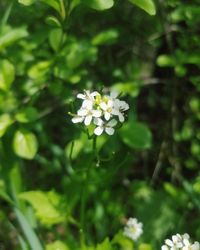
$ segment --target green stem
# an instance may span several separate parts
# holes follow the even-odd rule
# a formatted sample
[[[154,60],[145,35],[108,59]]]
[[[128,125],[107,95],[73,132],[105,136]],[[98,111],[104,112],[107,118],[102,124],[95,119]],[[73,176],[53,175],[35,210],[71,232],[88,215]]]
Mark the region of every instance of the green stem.
[[[85,216],[87,197],[87,189],[89,181],[91,167],[93,166],[93,158],[92,161],[89,165],[86,171],[84,178],[83,185],[81,193],[81,200],[80,217],[80,238],[81,248],[84,248],[85,246],[85,236],[86,232],[85,223]],[[96,142],[97,142],[97,138],[95,135],[93,138],[93,152],[95,157],[95,161],[98,156]]]
[[[81,248],[84,248],[85,244],[85,209],[86,203],[85,184],[84,182],[83,187],[81,193],[81,206],[80,211],[81,209],[80,214],[80,238]]]
[[[93,152],[96,158],[97,152],[97,138],[98,137],[94,136],[93,141]]]

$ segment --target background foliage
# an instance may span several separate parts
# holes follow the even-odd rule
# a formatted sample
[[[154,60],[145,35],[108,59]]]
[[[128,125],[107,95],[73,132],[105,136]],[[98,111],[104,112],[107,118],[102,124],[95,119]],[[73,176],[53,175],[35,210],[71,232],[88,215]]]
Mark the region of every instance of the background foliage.
[[[178,232],[182,233],[186,232],[196,239],[200,239],[200,225],[198,219],[200,208],[200,177],[199,172],[200,150],[200,101],[199,97],[200,85],[200,40],[199,36],[200,14],[199,0],[159,0],[154,3],[150,0],[65,0],[23,0],[15,1],[1,0],[0,5],[0,237],[0,249],[67,250],[72,249],[80,249],[79,239],[84,237],[88,247],[82,245],[82,249],[95,250],[108,250],[117,249],[128,250],[137,249],[144,250],[159,249],[164,239],[171,234]],[[76,109],[76,94],[86,89],[101,90],[102,88],[120,91],[130,106],[128,119],[122,128],[112,137],[102,136],[97,139],[99,158],[94,160],[91,141],[78,127],[73,124],[68,113]],[[144,233],[137,246],[120,234],[127,217],[137,217],[144,225]],[[85,171],[93,164],[88,177]],[[87,206],[81,206],[83,197]]]

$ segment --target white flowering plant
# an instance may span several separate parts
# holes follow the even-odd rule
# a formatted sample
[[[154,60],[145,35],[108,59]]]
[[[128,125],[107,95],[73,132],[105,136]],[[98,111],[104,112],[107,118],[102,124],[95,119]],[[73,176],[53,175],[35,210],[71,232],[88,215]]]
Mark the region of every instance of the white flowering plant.
[[[140,222],[135,218],[129,218],[124,229],[124,235],[133,240],[133,241],[137,241],[142,234],[143,232],[143,224]]]
[[[71,114],[73,115],[72,122],[75,123],[83,123],[87,127],[92,124],[94,126],[93,135],[99,136],[105,133],[109,135],[113,135],[116,128],[120,126],[125,120],[127,110],[129,109],[129,105],[125,101],[118,99],[118,93],[114,92],[111,92],[110,95],[105,94],[101,94],[96,91],[92,92],[85,90],[83,94],[80,92],[77,96],[77,98],[82,100],[82,103],[76,114]]]
[[[200,250],[200,245],[198,241],[193,242],[190,240],[190,236],[186,233],[182,235],[177,233],[178,234],[173,235],[171,239],[167,239],[166,238],[165,243],[161,248],[161,250],[180,250],[178,249],[185,250]]]

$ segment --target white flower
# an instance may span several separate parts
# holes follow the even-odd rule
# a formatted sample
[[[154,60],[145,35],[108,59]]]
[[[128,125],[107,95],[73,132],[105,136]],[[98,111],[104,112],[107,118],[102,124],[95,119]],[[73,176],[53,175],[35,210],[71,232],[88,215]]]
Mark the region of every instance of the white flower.
[[[117,123],[116,119],[115,121],[114,119],[108,122],[107,123],[102,120],[103,119],[98,118],[94,120],[95,125],[97,125],[97,126],[94,131],[94,134],[98,135],[98,136],[102,134],[104,130],[108,135],[113,135],[115,130],[114,129],[113,127],[115,127]]]
[[[177,234],[172,236],[172,240],[167,239],[166,241],[165,239],[165,244],[169,246],[173,249],[178,249],[183,247],[183,245],[182,238],[180,234]]]
[[[114,100],[114,105],[113,105],[114,107],[112,111],[113,116],[114,115],[117,115],[119,119],[120,122],[124,122],[125,118],[124,117],[124,112],[129,109],[129,105],[124,101],[119,101],[121,100],[118,99]]]
[[[164,244],[161,248],[161,250],[170,250],[168,249],[170,248],[165,245]]]
[[[160,248],[163,250],[176,250],[180,249],[185,250],[200,250],[200,246],[199,242],[194,242],[194,244],[193,245],[190,241],[190,236],[187,234],[179,235],[181,234],[177,234],[172,236],[172,240],[169,239],[165,240],[165,245],[164,245]]]
[[[108,100],[101,102],[99,105],[103,111],[104,115],[104,117],[107,121],[111,118],[112,114],[111,114],[113,107],[113,101],[108,99]]]
[[[93,105],[95,96],[99,95],[100,94],[96,91],[89,93],[91,92],[87,90],[83,91],[86,93],[84,94],[79,93],[77,96],[77,98],[82,99],[83,101],[82,106],[83,108],[86,107]]]
[[[124,101],[117,99],[117,92],[111,92],[110,95],[100,95],[97,91],[91,92],[85,90],[83,94],[79,93],[76,97],[82,100],[82,103],[80,108],[76,114],[71,114],[73,115],[72,122],[75,123],[84,123],[88,127],[92,122],[96,127],[93,133],[99,136],[105,131],[108,135],[113,135],[115,130],[114,128],[117,124],[117,122],[124,122],[125,118],[124,119],[125,111],[129,110],[129,105]]]
[[[185,246],[184,244],[183,250],[199,250],[200,249],[200,245],[199,242],[194,242],[194,244],[191,244],[188,240],[186,241],[185,242]]]
[[[78,110],[77,115],[78,116],[75,116],[72,120],[73,123],[83,122],[84,120],[84,124],[87,126],[90,125],[91,121],[92,121],[93,117],[100,117],[102,112],[99,110],[94,110],[89,107],[89,104],[87,108],[82,108]]]
[[[128,237],[134,241],[135,241],[140,237],[143,232],[143,224],[140,222],[135,218],[129,218],[124,229],[124,235]]]
[[[73,123],[80,123],[84,121],[84,117],[76,115],[76,116],[73,117],[72,120]]]

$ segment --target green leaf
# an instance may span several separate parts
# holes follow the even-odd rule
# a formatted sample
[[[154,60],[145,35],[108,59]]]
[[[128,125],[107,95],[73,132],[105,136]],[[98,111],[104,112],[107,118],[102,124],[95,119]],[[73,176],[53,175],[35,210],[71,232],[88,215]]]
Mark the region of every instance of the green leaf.
[[[28,36],[28,31],[27,33],[26,28],[22,27],[20,28],[16,28],[8,29],[5,33],[4,31],[0,38],[0,51],[9,46],[15,43],[16,41],[25,37]]]
[[[7,195],[5,181],[0,179],[0,198],[4,200],[13,205],[13,202],[8,194]]]
[[[123,142],[129,146],[134,149],[145,149],[150,148],[152,140],[152,136],[151,132],[148,127],[144,124],[139,122],[132,121],[128,121],[130,122],[125,123],[120,130],[120,135]]]
[[[108,30],[104,31],[97,35],[93,38],[92,43],[94,45],[111,44],[116,41],[119,35],[117,30],[113,29]]]
[[[112,250],[112,247],[110,242],[108,238],[106,238],[102,243],[97,245],[96,250]]]
[[[7,60],[3,60],[1,61],[0,62],[0,89],[3,89],[5,91],[9,90],[9,89],[15,78],[15,69],[13,65]]]
[[[96,9],[94,10],[98,10],[100,11],[108,9],[112,7],[113,7],[114,3],[114,1],[112,0],[82,0],[83,3],[87,5],[91,8]]]
[[[132,3],[136,5],[140,8],[147,12],[147,13],[151,15],[155,15],[156,13],[156,8],[154,3],[153,0],[128,0]]]
[[[40,79],[42,78],[48,73],[51,63],[50,61],[42,61],[40,62],[39,62],[31,67],[28,72],[28,76],[33,79]]]
[[[18,204],[18,197],[17,197],[20,192],[21,192],[22,188],[22,180],[20,168],[18,164],[16,163],[12,168],[9,173],[10,188],[11,194],[12,192],[12,196],[16,204]]]
[[[38,144],[37,139],[34,134],[24,130],[18,130],[15,134],[14,136],[13,145],[14,150],[17,155],[22,158],[31,160],[32,159],[34,158],[37,152],[38,148]]]
[[[71,4],[70,2],[70,6],[69,13],[71,13],[81,2],[81,0],[72,0]]]
[[[42,2],[46,4],[47,5],[48,5],[53,8],[59,12],[60,12],[60,6],[59,1],[55,0],[39,0]]]
[[[45,21],[46,21],[46,23],[54,27],[61,27],[61,23],[60,22],[57,18],[53,16],[48,16],[50,17],[47,17]]]
[[[122,231],[119,231],[114,237],[112,241],[112,243],[116,244],[121,246],[122,249],[131,250],[135,249],[133,247],[133,241],[129,239],[129,238],[124,235]]]
[[[63,33],[61,28],[58,28],[54,29],[50,32],[49,37],[49,42],[52,48],[56,51],[58,51],[58,50],[62,43]]]
[[[38,112],[35,108],[31,107],[26,107],[22,109],[15,115],[16,120],[22,123],[27,123],[35,121],[38,117],[39,116]]]
[[[140,88],[140,87],[139,83],[135,82],[121,82],[117,83],[112,86],[112,90],[117,91],[115,92],[122,93],[124,95],[129,95],[133,97],[134,97],[138,96]]]
[[[161,67],[174,67],[176,65],[176,61],[172,56],[166,55],[160,55],[157,59],[157,65]]]
[[[46,250],[69,250],[69,248],[62,242],[58,240],[54,242],[47,245],[45,249]]]
[[[153,250],[152,246],[149,244],[141,243],[139,246],[139,250]]]
[[[66,15],[65,10],[63,0],[57,1],[59,0],[38,0],[40,1],[56,10],[61,16],[63,20],[65,17],[65,13]],[[34,0],[18,0],[18,2],[24,5],[28,6],[38,1]]]
[[[26,218],[19,209],[15,208],[14,207],[14,211],[16,215],[17,219],[28,242],[31,248],[31,250],[43,250],[42,243],[41,245],[40,241],[36,235],[34,231],[31,227],[29,223]]]
[[[60,196],[56,192],[52,191],[48,192],[36,191],[32,191],[28,192],[20,193],[19,198],[24,200],[30,203],[35,210],[37,218],[40,220],[43,225],[49,226],[62,222],[66,219],[66,209],[64,213],[61,209],[62,200]]]
[[[28,6],[34,3],[35,2],[37,1],[35,0],[18,0],[19,3],[24,5]]]
[[[7,129],[13,122],[13,121],[9,115],[8,114],[4,114],[0,116],[0,138],[4,135]]]
[[[55,9],[55,10],[60,11],[60,6],[57,0],[38,0],[50,6]],[[34,0],[18,0],[18,2],[26,6],[29,6],[38,1]]]

